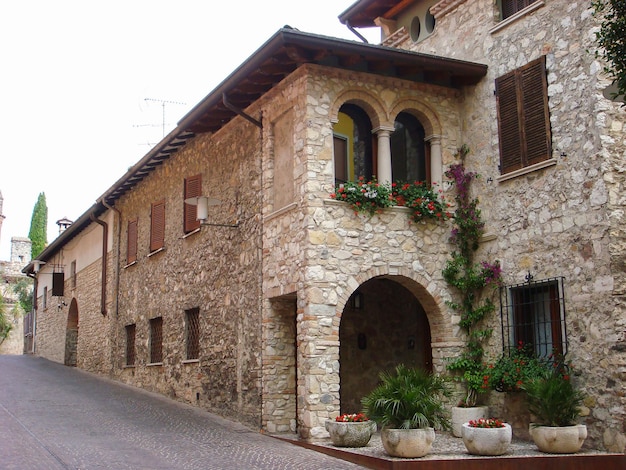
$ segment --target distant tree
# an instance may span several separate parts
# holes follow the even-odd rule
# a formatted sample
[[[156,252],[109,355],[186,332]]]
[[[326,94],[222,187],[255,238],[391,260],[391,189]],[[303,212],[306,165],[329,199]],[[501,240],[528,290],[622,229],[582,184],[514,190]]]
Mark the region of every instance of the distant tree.
[[[595,15],[600,18],[601,23],[600,30],[596,33],[596,37],[601,48],[601,50],[598,54],[606,60],[607,64],[605,71],[614,81],[617,87],[617,96],[626,96],[626,0],[593,0],[592,5],[595,10]]]
[[[6,315],[6,309],[3,296],[0,293],[0,345],[5,340],[12,328],[12,323],[8,319]]]
[[[48,211],[46,201],[45,193],[39,193],[38,199],[34,207],[32,215],[29,236],[32,243],[31,250],[31,256],[33,260],[43,251],[47,244],[47,225]]]
[[[18,304],[24,312],[22,313],[27,313],[31,312],[33,303],[33,288],[32,283],[22,278],[18,283],[14,285],[13,290],[18,296]]]

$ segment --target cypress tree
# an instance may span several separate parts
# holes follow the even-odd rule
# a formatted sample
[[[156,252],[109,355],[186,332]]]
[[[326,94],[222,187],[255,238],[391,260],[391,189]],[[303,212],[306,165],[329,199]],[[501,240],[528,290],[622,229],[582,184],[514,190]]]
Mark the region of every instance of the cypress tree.
[[[29,238],[32,242],[31,251],[31,256],[33,260],[43,251],[47,244],[47,225],[48,211],[46,201],[45,193],[41,192],[39,195],[33,210],[29,234]]]

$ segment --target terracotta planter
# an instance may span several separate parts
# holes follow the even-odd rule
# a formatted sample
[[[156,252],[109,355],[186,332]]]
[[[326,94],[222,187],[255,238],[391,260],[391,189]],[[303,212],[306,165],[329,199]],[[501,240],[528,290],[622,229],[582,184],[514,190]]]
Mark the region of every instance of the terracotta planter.
[[[390,456],[408,458],[414,458],[421,457],[429,453],[435,438],[435,433],[433,428],[417,429],[403,429],[383,428],[381,432],[381,440],[385,450]]]
[[[470,427],[468,423],[462,424],[462,435],[463,441],[469,453],[475,455],[485,455],[490,456],[503,455],[508,451],[512,437],[512,430],[510,424],[504,423],[504,428],[482,428]]]
[[[577,425],[560,427],[538,426],[531,425],[529,431],[532,438],[540,451],[548,453],[565,454],[578,452],[587,436],[587,429],[586,425]]]
[[[325,423],[325,427],[329,434],[332,442],[335,446],[342,447],[362,447],[367,445],[372,435],[377,429],[375,421],[353,422],[339,422],[328,419]]]
[[[462,427],[464,423],[481,418],[486,418],[488,414],[488,406],[476,406],[474,407],[453,407],[451,411],[452,433],[455,437],[462,437]]]

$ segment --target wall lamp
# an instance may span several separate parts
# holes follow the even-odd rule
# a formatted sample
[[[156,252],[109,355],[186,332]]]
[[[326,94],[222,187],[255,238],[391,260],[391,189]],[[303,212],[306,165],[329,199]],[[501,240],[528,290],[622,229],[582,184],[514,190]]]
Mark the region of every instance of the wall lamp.
[[[208,223],[208,208],[211,206],[218,206],[222,204],[221,200],[204,196],[198,196],[185,199],[184,202],[187,204],[192,205],[197,207],[196,219],[199,220],[202,226],[210,226],[233,227],[237,227],[240,225],[238,223],[232,224],[228,224]]]

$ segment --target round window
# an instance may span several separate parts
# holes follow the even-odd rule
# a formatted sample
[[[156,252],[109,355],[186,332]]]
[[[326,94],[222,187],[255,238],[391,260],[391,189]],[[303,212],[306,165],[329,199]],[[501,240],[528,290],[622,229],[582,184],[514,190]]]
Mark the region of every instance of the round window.
[[[428,11],[426,12],[425,21],[425,28],[428,34],[432,33],[435,27],[435,21],[436,23],[435,17]]]
[[[410,34],[411,38],[415,43],[419,38],[421,30],[421,26],[419,17],[415,16],[417,17],[414,17],[411,23],[410,30]]]

